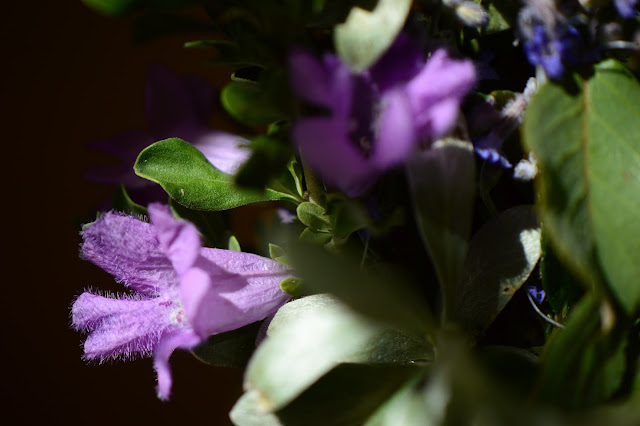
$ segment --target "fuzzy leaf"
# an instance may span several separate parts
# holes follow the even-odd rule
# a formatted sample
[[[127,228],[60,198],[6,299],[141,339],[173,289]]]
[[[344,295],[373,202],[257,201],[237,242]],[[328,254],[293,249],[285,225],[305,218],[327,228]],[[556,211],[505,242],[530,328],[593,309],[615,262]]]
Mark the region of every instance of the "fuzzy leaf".
[[[297,213],[298,217],[303,224],[316,231],[325,232],[331,231],[330,219],[326,214],[324,208],[314,203],[308,202],[303,202],[297,206]]]
[[[258,349],[249,363],[245,378],[245,389],[258,391],[265,411],[274,412],[286,406],[319,379],[341,363],[377,363],[398,362],[429,359],[432,355],[431,345],[419,338],[383,327],[355,313],[328,294],[309,296],[289,303],[280,309],[271,322],[267,333],[268,337]]]
[[[540,228],[532,206],[518,206],[505,211],[483,226],[472,239],[464,266],[463,278],[457,294],[455,317],[465,325],[479,334],[494,320],[515,293],[528,278],[541,256]]]
[[[172,138],[155,143],[141,152],[134,166],[135,172],[140,176],[160,184],[175,201],[187,207],[198,210],[225,210],[251,203],[291,198],[292,196],[268,189],[262,192],[256,190],[242,189],[234,186],[233,177],[216,169],[206,158],[203,154],[190,144],[180,139]]]
[[[407,168],[418,222],[423,239],[435,266],[440,284],[443,290],[445,317],[452,314],[456,290],[459,283],[467,249],[471,225],[475,186],[475,159],[471,143],[454,139],[445,139],[435,143],[432,148],[414,155],[408,163]]]

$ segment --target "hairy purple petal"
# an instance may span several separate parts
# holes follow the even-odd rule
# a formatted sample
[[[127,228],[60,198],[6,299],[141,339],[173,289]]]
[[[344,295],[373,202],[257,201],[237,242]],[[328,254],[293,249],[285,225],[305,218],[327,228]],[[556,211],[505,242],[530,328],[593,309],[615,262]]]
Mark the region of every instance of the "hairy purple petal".
[[[198,232],[194,225],[188,222],[175,219],[172,215],[168,206],[155,203],[148,206],[148,210],[152,223],[155,228],[160,245],[166,256],[171,262],[178,275],[184,274],[195,262],[200,255],[201,245],[201,240]]]
[[[111,274],[119,281],[141,294],[148,296],[156,295],[163,289],[170,288],[177,280],[177,276],[171,263],[159,245],[155,229],[152,225],[131,217],[112,212],[104,214],[93,223],[86,226],[83,230],[82,256]]]
[[[181,277],[181,295],[186,313],[196,333],[202,337],[238,328],[262,319],[274,312],[288,300],[289,296],[280,289],[280,282],[290,276],[286,267],[278,262],[252,254],[216,249],[203,249],[202,255],[196,264]]]
[[[130,358],[136,355],[148,355],[156,346],[161,336],[169,330],[179,327],[182,319],[177,315],[181,321],[177,321],[175,313],[180,311],[181,305],[169,296],[150,298],[127,298],[115,299],[84,293],[75,302],[72,309],[72,323],[77,326],[84,326],[90,333],[84,345],[86,359],[103,359],[121,356],[125,358]]]
[[[196,335],[190,330],[186,331],[180,331],[163,337],[159,342],[154,352],[154,368],[157,373],[157,382],[158,380],[157,392],[158,398],[162,400],[168,400],[170,395],[172,384],[172,377],[169,362],[170,357],[174,350],[179,348],[186,349],[191,349],[203,342],[202,339]]]

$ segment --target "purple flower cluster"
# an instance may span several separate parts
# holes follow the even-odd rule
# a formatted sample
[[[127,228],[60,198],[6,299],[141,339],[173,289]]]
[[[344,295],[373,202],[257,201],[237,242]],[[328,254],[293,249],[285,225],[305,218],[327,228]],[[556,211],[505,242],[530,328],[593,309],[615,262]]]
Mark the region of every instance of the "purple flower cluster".
[[[367,71],[355,74],[333,54],[325,54],[321,61],[305,51],[297,50],[291,54],[289,62],[292,86],[301,99],[318,108],[325,110],[327,114],[303,118],[295,124],[292,134],[305,162],[328,182],[349,196],[359,196],[368,190],[382,172],[404,162],[419,142],[440,137],[450,130],[457,118],[462,99],[475,83],[475,69],[469,60],[452,60],[444,50],[436,50],[426,62],[422,54],[409,38],[401,35],[385,55]]]
[[[289,296],[280,289],[280,281],[290,276],[286,267],[278,262],[252,254],[202,247],[198,232],[192,224],[174,218],[167,206],[152,204],[148,207],[151,223],[141,221],[133,217],[111,212],[105,214],[83,230],[82,256],[104,269],[134,292],[130,295],[122,295],[115,298],[87,292],[79,296],[72,306],[72,326],[89,333],[84,345],[85,358],[89,360],[102,360],[121,357],[128,358],[153,354],[155,369],[158,375],[158,396],[163,399],[169,398],[172,381],[168,360],[176,348],[190,349],[205,341],[208,336],[232,330],[262,319],[273,313],[288,300]]]

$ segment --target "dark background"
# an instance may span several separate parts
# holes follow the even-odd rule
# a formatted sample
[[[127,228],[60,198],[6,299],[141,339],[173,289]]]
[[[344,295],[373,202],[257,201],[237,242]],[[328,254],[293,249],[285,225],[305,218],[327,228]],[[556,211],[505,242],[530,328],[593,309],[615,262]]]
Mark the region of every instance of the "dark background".
[[[204,65],[208,52],[184,50],[183,41],[198,39],[198,35],[165,38],[140,46],[131,41],[132,19],[105,18],[84,7],[80,1],[24,1],[3,2],[2,37],[2,90],[0,94],[2,113],[3,225],[9,234],[3,238],[3,290],[1,294],[3,318],[2,355],[2,420],[4,424],[199,424],[220,425],[229,424],[227,413],[241,392],[242,373],[238,370],[212,368],[199,362],[188,353],[176,351],[171,361],[174,374],[173,394],[170,402],[160,402],[155,395],[155,376],[150,359],[90,366],[81,360],[83,336],[69,328],[69,307],[75,297],[88,287],[121,290],[111,277],[97,267],[78,258],[80,222],[91,220],[94,208],[111,195],[113,189],[87,183],[82,176],[88,168],[113,161],[84,147],[89,141],[108,138],[128,130],[145,127],[143,102],[146,70],[150,63],[166,64],[176,72],[201,74],[220,87],[229,79],[224,70],[215,70]]]

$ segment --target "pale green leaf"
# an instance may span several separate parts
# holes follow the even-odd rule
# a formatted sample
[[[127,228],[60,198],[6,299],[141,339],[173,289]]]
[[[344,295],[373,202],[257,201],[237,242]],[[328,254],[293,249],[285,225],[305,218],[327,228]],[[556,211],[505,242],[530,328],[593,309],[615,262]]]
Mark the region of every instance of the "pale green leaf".
[[[334,41],[338,54],[343,61],[350,66],[352,70],[359,72],[365,70],[381,57],[392,44],[401,30],[409,13],[412,4],[412,0],[378,0],[378,4],[372,12],[356,7],[352,8],[345,23],[337,25],[334,32]]]

